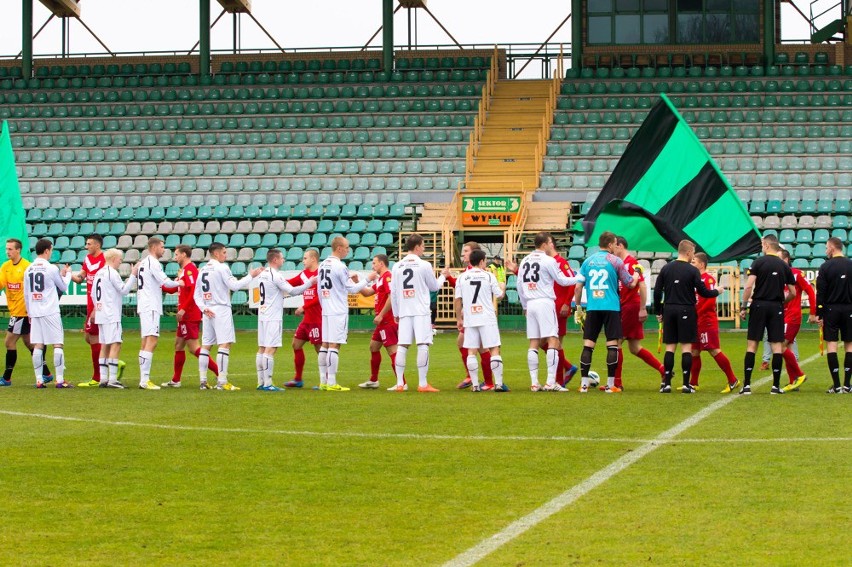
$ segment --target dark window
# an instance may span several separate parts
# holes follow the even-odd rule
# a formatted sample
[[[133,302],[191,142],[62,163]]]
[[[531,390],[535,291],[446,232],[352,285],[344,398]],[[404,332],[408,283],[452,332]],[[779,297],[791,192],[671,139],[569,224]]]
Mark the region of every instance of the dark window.
[[[669,19],[667,14],[646,14],[643,18],[643,33],[644,43],[655,43],[657,44],[669,42]]]
[[[588,20],[589,21],[588,30],[589,37],[588,40],[590,44],[608,43],[612,43],[612,18],[608,16],[604,17],[594,16],[590,16]]]
[[[616,15],[616,39],[615,43],[620,44],[636,44],[640,43],[640,16],[638,15]]]

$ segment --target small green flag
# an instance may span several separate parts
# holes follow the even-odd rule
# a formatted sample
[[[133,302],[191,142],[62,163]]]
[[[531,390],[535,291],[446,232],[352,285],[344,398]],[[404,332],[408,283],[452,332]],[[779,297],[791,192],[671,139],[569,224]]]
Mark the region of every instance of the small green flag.
[[[586,216],[574,229],[585,231],[586,246],[595,245],[602,231],[611,231],[626,238],[631,248],[642,251],[667,252],[676,250],[679,240],[690,239],[716,263],[746,256],[759,252],[761,248],[760,234],[736,193],[698,139],[664,93],[636,133]]]
[[[26,260],[31,260],[27,229],[25,220],[26,212],[23,207],[15,166],[14,156],[7,122],[3,121],[0,133],[0,241],[5,246],[6,239],[15,238],[23,242],[22,255]]]

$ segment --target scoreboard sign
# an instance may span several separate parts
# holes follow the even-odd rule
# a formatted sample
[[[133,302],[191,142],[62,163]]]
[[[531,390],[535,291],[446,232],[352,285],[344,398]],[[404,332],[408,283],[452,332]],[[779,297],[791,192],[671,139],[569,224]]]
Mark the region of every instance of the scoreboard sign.
[[[467,226],[507,226],[512,224],[520,211],[521,196],[497,195],[499,196],[479,196],[471,197],[465,196],[461,198],[461,209],[462,225]]]

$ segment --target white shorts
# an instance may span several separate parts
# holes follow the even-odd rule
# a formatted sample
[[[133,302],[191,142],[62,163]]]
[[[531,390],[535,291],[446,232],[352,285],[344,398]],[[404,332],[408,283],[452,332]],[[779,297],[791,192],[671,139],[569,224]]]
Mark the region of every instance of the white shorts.
[[[140,333],[141,337],[154,336],[159,337],[160,331],[160,321],[161,315],[153,311],[139,312],[140,326]]]
[[[534,299],[527,302],[526,317],[527,339],[538,339],[558,336],[558,325],[554,301],[549,299]]]
[[[99,344],[106,345],[113,344],[122,342],[122,327],[120,322],[101,324],[98,325],[99,333]]]
[[[501,346],[501,342],[498,325],[496,323],[492,325],[488,325],[472,327],[465,327],[463,337],[463,347],[467,349],[476,349],[483,348],[488,349]]]
[[[214,313],[215,317],[211,318],[204,314],[202,320],[202,345],[207,346],[230,343],[236,343],[233,319],[233,315],[230,307],[220,306],[208,307]]]
[[[323,343],[340,344],[346,344],[348,337],[348,326],[349,318],[348,314],[344,315],[328,315],[322,314],[322,321],[321,334]]]
[[[258,321],[258,346],[269,348],[282,346],[282,321]]]
[[[64,332],[60,314],[55,314],[43,317],[30,317],[31,325],[30,340],[31,344],[54,345],[59,345],[64,344]]]
[[[413,344],[433,344],[433,335],[430,315],[416,315],[412,316],[402,317],[399,319],[398,344],[406,346]]]

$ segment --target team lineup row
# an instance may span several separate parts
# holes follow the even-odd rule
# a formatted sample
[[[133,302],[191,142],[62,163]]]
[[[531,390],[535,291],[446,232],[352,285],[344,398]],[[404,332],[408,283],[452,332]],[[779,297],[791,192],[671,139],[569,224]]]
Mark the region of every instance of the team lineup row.
[[[320,263],[316,250],[305,251],[303,272],[288,281],[279,271],[285,258],[280,250],[269,250],[266,268],[256,268],[238,280],[224,262],[227,249],[217,242],[209,247],[209,261],[199,270],[190,260],[191,248],[178,245],[173,256],[181,268],[175,281],[166,277],[160,262],[165,246],[159,238],[150,238],[147,255],[124,281],[117,271],[123,255],[118,249],[101,251],[102,237],[93,234],[86,240],[88,255],[79,274],[49,263],[52,241],[43,238],[36,243],[37,257],[31,265],[21,257],[21,242],[10,238],[6,246],[8,260],[0,269],[0,288],[6,288],[11,319],[6,338],[6,369],[1,384],[10,386],[20,338],[31,351],[37,387],[43,388],[54,378],[45,361],[45,346],[53,346],[56,388],[71,387],[64,379],[64,336],[58,300],[71,281],[87,284],[86,338],[92,349],[93,377],[81,385],[124,389],[121,382],[122,298],[136,288],[142,340],[139,354],[140,388],[180,387],[187,349],[197,357],[201,389],[239,390],[228,381],[230,347],[235,341],[230,292],[253,287],[258,301],[258,347],[256,362],[259,390],[277,391],[272,381],[275,351],[282,346],[283,298],[303,294],[302,320],[293,338],[295,376],[284,387],[303,387],[304,347],[309,341],[317,351],[320,391],[348,391],[337,382],[340,352],[348,337],[348,294],[375,296],[376,326],[371,342],[371,379],[358,386],[377,389],[382,347],[388,351],[397,381],[389,390],[406,391],[406,352],[414,345],[417,351],[418,392],[437,392],[428,382],[429,350],[433,338],[429,297],[447,282],[454,287],[460,352],[468,376],[457,387],[506,392],[495,304],[505,293],[505,282],[485,267],[486,253],[474,242],[465,243],[461,253],[466,268],[456,279],[446,267],[438,278],[432,265],[421,258],[425,249],[421,236],[412,234],[404,244],[408,254],[389,269],[386,255],[375,256],[369,277],[350,273],[342,261],[350,251],[345,237],[334,238],[330,257]],[[677,260],[662,269],[654,288],[654,306],[663,330],[666,353],[662,363],[641,345],[647,293],[641,266],[627,251],[627,240],[605,231],[599,239],[600,251],[589,255],[576,275],[556,250],[551,235],[542,232],[535,237],[535,250],[518,265],[507,261],[506,269],[518,275],[517,291],[527,319],[528,361],[532,391],[563,391],[578,369],[566,359],[562,346],[572,302],[578,306],[574,315],[583,328],[580,393],[597,385],[596,373],[590,371],[593,351],[601,331],[606,337],[607,383],[600,388],[607,393],[621,393],[622,340],[627,340],[629,351],[661,374],[660,393],[670,393],[676,346],[680,343],[684,394],[697,389],[702,349],[708,351],[728,378],[723,394],[733,392],[740,384],[720,346],[715,300],[720,292],[707,268],[708,258],[687,241],[680,243]],[[852,262],[842,255],[842,242],[832,238],[825,247],[830,260],[820,272],[816,294],[800,272],[789,267],[789,257],[771,237],[764,239],[764,253],[751,268],[745,290],[746,315],[751,300],[742,394],[749,394],[756,345],[766,331],[772,346],[773,395],[799,388],[806,379],[791,348],[802,321],[801,294],[808,293],[812,321],[824,322],[833,385],[829,393],[849,393],[852,354]],[[163,311],[163,293],[178,293],[178,323],[173,378],[159,387],[149,379]],[[838,336],[846,344],[844,386],[839,383]],[[543,386],[539,379],[539,350],[545,351],[547,373]],[[790,384],[780,387],[782,362],[786,362]],[[216,375],[215,387],[208,384],[207,373]],[[585,290],[586,308],[579,307]],[[484,380],[479,381],[480,360]]]

